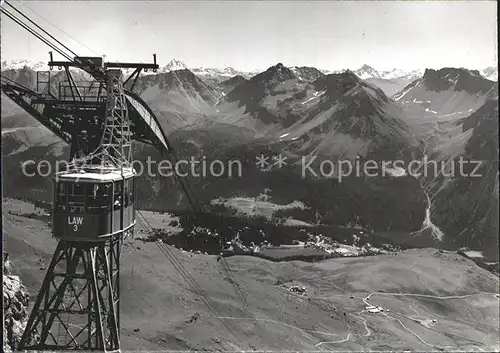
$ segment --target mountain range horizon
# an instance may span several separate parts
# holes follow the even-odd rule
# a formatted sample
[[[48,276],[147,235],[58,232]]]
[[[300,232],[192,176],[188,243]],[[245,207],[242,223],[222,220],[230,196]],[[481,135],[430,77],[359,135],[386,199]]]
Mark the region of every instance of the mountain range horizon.
[[[350,70],[363,79],[373,78],[380,79],[393,79],[408,76],[415,77],[420,76],[424,73],[426,69],[439,69],[447,67],[479,71],[483,77],[494,80],[498,80],[498,68],[494,66],[490,66],[482,68],[473,68],[449,66],[437,67],[428,67],[416,68],[409,70],[403,70],[396,67],[391,69],[377,69],[369,64],[365,64],[358,68],[351,67],[332,69],[316,68],[324,74],[339,73]],[[182,60],[172,58],[167,64],[161,65],[157,73],[186,69],[193,71],[194,73],[202,76],[215,74],[227,76],[234,76],[241,75],[248,78],[258,73],[266,70],[267,68],[254,69],[249,71],[245,70],[240,70],[232,66],[220,67],[196,67],[188,65]],[[16,60],[3,60],[1,63],[1,71],[12,69],[19,69],[25,66],[35,70],[44,71],[49,69],[45,61],[35,61],[22,59]],[[304,65],[284,65],[287,67],[309,67],[314,68],[314,66]],[[268,66],[268,68],[277,65],[276,64]]]
[[[183,156],[203,154],[221,161],[236,157],[248,164],[248,157],[266,151],[286,153],[288,160],[295,163],[301,156],[351,160],[360,155],[367,159],[378,161],[401,159],[407,161],[419,159],[427,153],[436,161],[451,162],[467,148],[474,155],[479,155],[482,148],[476,144],[496,138],[489,136],[473,137],[488,130],[495,112],[496,83],[480,75],[479,71],[460,68],[427,69],[421,73],[398,77],[402,71],[392,71],[383,76],[367,65],[358,70],[327,74],[313,67],[287,67],[280,63],[250,77],[245,77],[234,70],[206,70],[189,69],[180,61],[174,60],[154,74],[141,75],[134,90],[153,110],[168,137]],[[475,239],[460,234],[466,227],[461,216],[450,222],[448,213],[451,207],[443,197],[452,181],[458,185],[466,182],[457,177],[441,179],[437,175],[429,177],[424,189],[417,180],[407,176],[395,181],[353,179],[342,183],[344,191],[318,181],[312,184],[324,191],[318,194],[303,194],[297,189],[293,200],[306,200],[332,223],[344,225],[359,217],[366,227],[379,231],[395,230],[407,232],[416,232],[423,223],[424,234],[417,242],[434,241],[442,242],[444,232],[446,242],[451,246],[462,244],[486,244],[495,232],[483,227]],[[44,156],[59,158],[64,152],[64,146],[3,98],[2,115],[5,160],[15,171],[20,161],[38,151]],[[252,194],[264,188],[273,189],[273,197],[288,199],[287,190],[282,190],[279,182],[284,175],[274,172],[267,179],[249,178],[245,187],[237,182],[233,187],[228,187],[229,180],[193,180],[194,187],[209,201],[215,197],[230,197],[235,190]],[[370,207],[359,212],[356,204],[368,196],[377,197],[371,186],[373,182],[388,182],[394,186],[382,186],[382,195],[394,208],[393,212],[374,215],[375,203],[365,201]],[[36,83],[36,73],[24,65],[22,69],[2,70],[9,78],[29,87]],[[168,201],[159,197],[141,201],[144,207],[169,208],[185,207],[178,196]],[[144,195],[167,193],[174,185],[154,190],[150,180],[141,180]],[[59,83],[66,78],[62,70],[51,76],[51,88],[54,93]],[[342,204],[342,213],[335,200],[341,200],[344,192],[360,200]],[[302,188],[305,181],[297,179],[292,165],[285,175]],[[155,153],[145,146],[137,149],[138,160]],[[486,206],[491,199],[473,189],[473,197]],[[45,189],[43,180],[26,180],[37,189]],[[440,207],[439,213],[430,213],[431,199]],[[75,81],[88,80],[85,76],[74,71]],[[479,217],[491,217],[492,212],[486,208]],[[488,186],[495,189],[496,179],[491,175]],[[322,201],[321,194],[330,194],[333,201]],[[406,197],[402,202],[396,190]],[[337,208],[337,214],[331,214],[331,207]],[[211,184],[209,193],[204,183]],[[11,179],[15,184],[21,179]],[[438,188],[431,192],[427,188]]]

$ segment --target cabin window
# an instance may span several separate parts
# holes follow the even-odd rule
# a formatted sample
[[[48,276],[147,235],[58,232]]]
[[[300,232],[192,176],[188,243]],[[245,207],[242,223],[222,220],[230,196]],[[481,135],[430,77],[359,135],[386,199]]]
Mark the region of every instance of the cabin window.
[[[56,201],[56,209],[61,212],[65,212],[66,210],[66,190],[67,188],[66,183],[59,182],[58,184],[57,182],[56,198],[55,203]]]
[[[124,187],[124,194],[123,192],[124,198],[124,207],[128,207],[129,203],[129,180],[125,180],[123,181]]]
[[[124,181],[124,196],[125,200],[124,207],[128,207],[133,205],[134,200],[133,199],[133,179],[128,179]]]
[[[130,180],[129,195],[129,200],[131,205],[133,205],[135,201],[134,199],[135,197],[134,189],[135,185],[135,178],[131,178]]]
[[[79,201],[84,200],[85,193],[87,184],[81,183],[72,183],[71,186],[70,190],[71,190],[69,195],[72,200],[77,200]]]
[[[113,206],[114,210],[116,210],[121,209],[123,204],[122,193],[123,193],[122,182],[120,181],[115,183],[114,198],[113,197],[114,202]]]
[[[86,212],[92,214],[104,214],[109,212],[110,205],[111,187],[111,183],[97,183],[93,184],[87,184],[87,193]]]
[[[86,184],[82,183],[68,183],[68,192],[67,196],[68,202],[68,212],[73,213],[83,213],[85,204]]]

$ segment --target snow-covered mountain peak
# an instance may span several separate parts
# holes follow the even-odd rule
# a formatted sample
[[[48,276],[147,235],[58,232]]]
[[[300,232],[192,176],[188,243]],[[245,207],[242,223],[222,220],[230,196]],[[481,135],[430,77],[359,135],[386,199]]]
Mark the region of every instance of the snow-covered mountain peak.
[[[375,78],[381,78],[381,76],[379,72],[372,67],[368,65],[364,64],[360,69],[354,71],[354,72],[358,77],[362,79]]]
[[[192,71],[196,74],[202,76],[211,76],[215,77],[219,76],[228,77],[232,77],[237,75],[241,75],[241,72],[236,70],[235,69],[231,67],[220,68],[210,68],[200,67],[198,68],[192,68],[191,71]]]
[[[382,71],[380,75],[382,77],[381,78],[389,80],[402,78],[415,79],[419,78],[423,75],[423,71],[418,69],[409,71],[405,71],[400,69],[391,69],[393,70]]]
[[[171,71],[188,69],[187,65],[183,62],[179,60],[175,59],[172,59],[168,64],[161,68],[160,72],[167,72]]]
[[[46,62],[29,60],[25,59],[21,59],[17,60],[1,61],[1,71],[12,70],[19,70],[25,68],[23,67],[27,67],[35,71],[46,71],[50,70]]]
[[[423,72],[417,69],[418,70],[407,71],[395,68],[390,70],[383,70],[379,71],[370,66],[365,64],[360,68],[353,72],[360,78],[364,80],[369,79],[378,79],[391,80],[404,78],[411,79],[416,79],[422,76]]]

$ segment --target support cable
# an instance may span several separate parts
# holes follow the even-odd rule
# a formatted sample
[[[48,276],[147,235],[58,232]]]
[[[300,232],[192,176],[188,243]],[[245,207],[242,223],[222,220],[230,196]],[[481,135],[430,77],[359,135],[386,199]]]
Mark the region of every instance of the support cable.
[[[73,61],[73,60],[68,54],[63,52],[61,49],[56,47],[55,45],[35,31],[35,30],[31,28],[14,15],[2,7],[1,12],[3,13],[13,21],[33,35],[38,39],[47,45],[54,50],[67,59],[71,61]]]
[[[24,4],[19,1],[17,1],[21,6],[29,10],[48,23],[73,40],[78,43],[83,47],[87,49],[95,54],[99,56],[100,54],[95,51],[80,41],[76,38],[72,36],[61,28],[56,25],[46,18],[31,8]]]
[[[251,318],[255,320],[258,328],[261,333],[263,333],[262,329],[258,323],[254,314],[251,310],[246,299],[239,286],[238,283],[232,273],[232,270],[228,262],[227,262],[223,256],[221,259],[223,269],[225,273],[228,277],[236,295],[239,297],[242,308],[245,313]],[[182,188],[190,201],[191,205],[196,216],[200,216],[201,212],[201,208],[191,187],[187,180],[185,184],[181,183]],[[175,150],[171,145],[167,139],[166,140],[167,146],[169,147],[169,151],[175,163],[178,159]],[[182,170],[181,173],[186,174]],[[191,198],[194,200],[191,202]]]
[[[256,319],[256,317],[250,308],[247,301],[238,284],[238,283],[232,273],[231,267],[223,256],[221,259],[223,269],[225,273],[228,277],[236,295],[239,297],[241,306],[243,310],[250,318],[254,319],[259,330],[263,335],[263,331]],[[181,177],[176,174],[176,175],[187,197],[196,216],[201,216],[201,208],[191,187],[189,183],[186,180],[185,184],[181,181]],[[174,148],[172,146],[169,141],[165,138],[167,146],[175,164],[177,162],[178,158]],[[184,171],[180,171],[185,175]]]
[[[61,42],[44,29],[15,7],[9,3],[10,2],[5,1],[6,4],[17,12],[35,26],[40,30],[47,35],[53,40],[60,45],[65,49],[76,57],[78,56],[78,55]]]
[[[238,338],[230,326],[224,321],[220,318],[221,316],[218,312],[216,306],[207,294],[203,290],[196,281],[189,273],[178,258],[170,248],[162,243],[161,241],[154,242],[166,258],[170,261],[173,266],[181,276],[191,287],[193,291],[199,295],[204,303],[207,307],[212,313],[219,322],[232,334],[234,338],[238,341]],[[150,224],[138,209],[136,212],[142,216],[150,231],[154,230],[153,229]]]

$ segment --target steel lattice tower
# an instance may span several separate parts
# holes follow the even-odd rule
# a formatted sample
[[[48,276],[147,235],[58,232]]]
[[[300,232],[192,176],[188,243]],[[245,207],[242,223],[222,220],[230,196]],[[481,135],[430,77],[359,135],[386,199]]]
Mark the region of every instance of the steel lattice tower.
[[[123,92],[122,73],[120,69],[111,69],[106,71],[108,75],[107,90],[107,105],[105,122],[101,147],[103,152],[102,159],[102,165],[106,166],[131,167],[131,140],[130,123],[128,115],[127,102]]]
[[[119,326],[119,283],[120,251],[123,236],[117,236],[105,242],[90,243],[59,241],[20,343],[19,349],[68,350],[77,350],[120,351]]]

